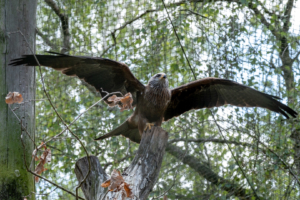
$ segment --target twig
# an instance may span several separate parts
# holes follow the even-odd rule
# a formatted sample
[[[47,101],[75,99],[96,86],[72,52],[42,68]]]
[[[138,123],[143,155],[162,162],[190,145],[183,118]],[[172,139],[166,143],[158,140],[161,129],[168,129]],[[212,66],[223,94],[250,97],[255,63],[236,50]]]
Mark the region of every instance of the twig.
[[[252,148],[255,148],[256,146],[252,144],[244,142],[234,141],[227,140],[214,138],[210,138],[206,139],[189,139],[186,141],[191,142],[203,143],[210,142],[222,144],[231,144],[245,146]],[[168,143],[171,144],[177,142],[185,141],[185,139],[179,138],[177,139],[169,140]],[[259,148],[262,152],[267,152],[263,149]]]
[[[51,42],[48,37],[43,34],[37,27],[36,30],[37,35],[41,37],[44,41],[52,50],[56,50],[59,49],[58,46]]]
[[[77,116],[69,125],[65,125],[67,126],[58,134],[52,137],[48,140],[45,142],[44,143],[46,144],[51,141],[55,139],[56,139],[67,130],[69,130],[69,127],[75,123],[80,117],[92,108],[96,106],[96,105],[102,101],[107,97],[114,94],[120,94],[120,92],[112,92],[114,93],[109,93],[99,100],[84,111]],[[101,91],[104,92],[106,91]]]
[[[162,0],[163,5],[165,10],[166,10],[168,18],[172,26],[174,32],[180,45],[182,51],[189,66],[190,70],[191,70],[194,77],[196,80],[196,76],[194,70],[193,70],[188,58],[187,57],[187,56],[183,47],[180,40],[174,25],[171,19],[168,11],[164,2],[164,0]]]
[[[41,194],[33,192],[32,193],[39,196],[47,196],[56,190],[58,187],[55,187],[53,190],[47,193]]]
[[[110,49],[115,46],[116,46],[116,42],[117,44],[116,39],[115,32],[111,32],[111,37],[112,35],[113,41],[114,43],[106,48],[107,49],[104,49],[101,55],[100,56],[100,57],[104,56],[105,53]]]
[[[23,156],[24,161],[27,172],[28,172],[34,175],[35,176],[39,177],[39,178],[44,180],[50,183],[58,188],[59,188],[64,191],[72,195],[77,198],[78,197],[80,199],[85,200],[85,199],[79,196],[76,195],[78,194],[75,194],[70,191],[66,189],[51,181],[44,177],[39,175],[40,174],[37,174],[29,169],[27,163],[25,153],[25,145],[22,138],[21,139],[21,140],[23,148],[24,151]]]
[[[209,18],[204,16],[189,9],[181,9],[178,11],[184,11],[189,12],[193,14],[204,18],[209,19]]]
[[[238,160],[234,154],[229,144],[227,143],[226,143],[230,152],[231,152],[232,156],[234,159],[236,163],[239,167],[243,175],[246,179],[251,188],[254,193],[254,194],[257,199],[261,199],[260,198],[257,194],[255,189],[253,185],[248,178],[245,172],[242,167],[238,161]],[[216,126],[217,125],[219,132],[219,133],[224,139],[224,140],[226,139],[218,123],[215,121]],[[209,109],[214,120],[216,119],[215,118],[214,114],[211,109]]]
[[[136,17],[126,22],[122,25],[120,27],[116,28],[112,31],[111,31],[109,35],[111,35],[113,39],[114,42],[115,43],[106,48],[100,56],[101,58],[108,50],[116,45],[116,38],[115,34],[118,30],[122,30],[123,29],[128,25],[129,25],[146,15],[153,12],[157,12],[163,10],[160,8],[156,9],[150,9],[145,11]],[[178,5],[185,4],[186,2],[186,0],[183,0],[175,3],[171,3],[165,6],[166,7],[170,7]],[[192,0],[194,1],[196,0]]]
[[[18,120],[21,125],[23,131],[24,130],[28,136],[35,146],[36,146],[36,145],[33,139],[27,130],[26,127],[25,127],[20,119],[14,111],[10,106],[10,104],[8,104],[8,106],[9,108]]]
[[[276,156],[284,166],[288,169],[290,173],[295,179],[300,186],[300,182],[297,176],[288,164],[275,152],[271,149],[265,144],[262,141],[258,140],[260,144],[262,144],[265,148]],[[250,133],[249,135],[257,140],[256,136],[251,135]]]

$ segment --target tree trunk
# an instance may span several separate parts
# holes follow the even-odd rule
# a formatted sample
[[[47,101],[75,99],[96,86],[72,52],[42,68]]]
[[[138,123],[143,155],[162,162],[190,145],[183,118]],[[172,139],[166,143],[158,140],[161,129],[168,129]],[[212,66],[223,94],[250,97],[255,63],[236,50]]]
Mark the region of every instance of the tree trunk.
[[[125,182],[129,184],[132,194],[132,198],[127,199],[136,199],[143,200],[147,198],[157,180],[160,171],[161,165],[165,150],[167,144],[168,136],[167,132],[160,127],[154,127],[149,131],[144,131],[142,139],[139,148],[136,155],[131,164],[122,174]],[[99,161],[95,157],[91,157],[91,171],[87,179],[81,188],[85,195],[86,199],[91,200],[98,200],[100,196],[102,197],[105,195],[105,200],[121,200],[126,198],[123,195],[122,191],[104,193],[104,189],[99,189],[99,182],[104,182],[107,176],[101,167]],[[86,157],[81,159],[76,162],[75,172],[77,176],[79,183],[87,173],[89,168],[89,165]],[[97,190],[97,194],[93,193]]]
[[[36,0],[0,0],[1,19],[0,44],[1,53],[0,60],[0,92],[1,96],[0,101],[0,199],[7,200],[13,199],[22,200],[26,197],[28,199],[34,199],[34,181],[33,176],[26,171],[23,157],[24,153],[29,162],[34,145],[21,127],[20,123],[16,117],[5,102],[5,96],[9,91],[13,92],[15,91],[21,93],[26,103],[10,105],[21,120],[33,139],[34,139],[34,101],[27,101],[35,98],[35,70],[31,67],[12,67],[8,66],[9,61],[14,58],[18,58],[23,54],[27,54],[31,53],[26,42],[21,34],[11,32],[21,31],[29,42],[30,48],[34,49],[35,44]],[[27,149],[24,151],[21,141],[21,134]]]

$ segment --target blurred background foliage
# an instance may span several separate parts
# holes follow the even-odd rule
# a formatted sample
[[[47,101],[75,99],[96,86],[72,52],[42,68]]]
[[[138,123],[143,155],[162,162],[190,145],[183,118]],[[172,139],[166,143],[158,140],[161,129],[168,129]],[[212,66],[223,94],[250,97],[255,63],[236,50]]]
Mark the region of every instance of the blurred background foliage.
[[[299,68],[300,36],[299,27],[300,1],[284,0],[255,1],[241,0],[213,1],[207,0],[165,1],[166,9],[161,0],[39,0],[37,12],[37,25],[36,48],[38,54],[49,50],[74,55],[83,55],[110,58],[127,64],[135,76],[145,84],[152,75],[159,72],[164,72],[168,75],[171,88],[187,83],[194,80],[192,72],[188,65],[165,9],[169,12],[171,19],[197,79],[210,76],[234,80],[272,95],[282,97],[282,101],[299,112]],[[258,108],[240,108],[227,106],[225,107],[190,111],[163,124],[163,128],[169,132],[170,143],[185,153],[180,156],[166,152],[158,181],[149,198],[165,195],[170,199],[249,199],[253,198],[266,199],[299,199],[300,194],[299,181],[300,175],[299,120],[286,120],[283,116]],[[108,108],[102,101],[77,121],[71,128],[84,144],[89,153],[97,156],[108,174],[114,169],[122,170],[131,163],[138,145],[128,141],[123,137],[115,137],[95,143],[94,138],[111,130],[124,121],[133,111],[120,112],[117,108]],[[88,88],[78,79],[64,76],[58,72],[43,68],[42,72],[45,77],[46,87],[57,110],[62,116],[66,123],[69,123],[90,106],[101,98],[92,88]],[[75,162],[86,154],[73,136],[67,132],[47,145],[52,151],[53,159],[43,176],[74,192],[77,182],[74,172]],[[59,133],[64,127],[52,109],[43,91],[39,73],[37,73],[36,82],[36,106],[36,142],[39,143]],[[73,199],[70,195],[42,180],[36,185],[37,199]],[[205,166],[211,172],[228,181],[225,183],[209,179],[201,166]],[[187,156],[196,163],[196,167],[183,160]],[[247,194],[239,198],[237,192],[241,187]],[[232,184],[232,191],[224,189]]]

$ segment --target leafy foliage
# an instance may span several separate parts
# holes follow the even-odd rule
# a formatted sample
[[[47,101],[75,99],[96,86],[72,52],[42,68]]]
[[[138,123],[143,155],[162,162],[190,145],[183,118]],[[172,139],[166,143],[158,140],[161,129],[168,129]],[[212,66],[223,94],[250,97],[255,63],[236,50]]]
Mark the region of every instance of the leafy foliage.
[[[234,80],[273,95],[279,96],[293,108],[299,112],[299,62],[297,57],[300,50],[299,40],[300,36],[296,23],[298,7],[293,9],[288,31],[284,28],[286,7],[281,1],[275,0],[264,2],[243,0],[236,3],[229,1],[201,1],[197,3],[192,1],[165,1],[181,42],[197,78],[212,76]],[[193,111],[164,123],[163,128],[169,132],[170,141],[223,178],[244,188],[250,196],[256,194],[262,199],[299,199],[299,186],[291,171],[300,176],[295,157],[297,150],[291,134],[298,133],[299,125],[278,115],[260,108],[246,109],[228,106],[211,110],[217,120],[214,120],[209,109]],[[69,54],[101,56],[124,62],[129,65],[135,76],[146,84],[150,76],[163,70],[168,76],[171,88],[194,80],[161,1],[116,0],[112,1],[96,0],[77,1],[73,0],[56,0],[56,4],[69,19],[69,30],[71,34]],[[128,142],[124,137],[115,137],[95,143],[94,138],[115,128],[127,118],[132,111],[121,112],[116,108],[110,108],[102,102],[84,115],[71,128],[84,144],[89,153],[98,156],[108,175],[115,168],[122,170],[131,162],[138,145]],[[222,184],[210,182],[189,166],[182,163],[182,159],[166,153],[158,182],[150,196],[158,196],[166,191],[169,199],[238,199],[231,193],[222,189]],[[62,116],[66,123],[70,123],[73,119],[99,99],[77,79],[64,76],[57,72],[43,68],[47,89],[57,110]],[[78,185],[73,171],[76,160],[85,155],[83,149],[71,134],[67,132],[47,145],[52,151],[51,167],[43,175],[66,188],[73,190]],[[59,51],[64,48],[64,37],[60,20],[53,10],[44,1],[39,0],[37,24],[40,33],[37,37],[37,52],[48,50]],[[37,74],[37,85],[36,98],[44,100],[36,102],[36,141],[43,141],[59,133],[64,127],[52,109],[42,89],[39,72]],[[71,199],[72,197],[41,180],[37,186],[37,193],[52,192],[37,199]],[[289,64],[282,55],[288,51],[288,55],[296,61]],[[283,51],[283,41],[283,37],[288,45]],[[285,75],[290,70],[290,79]],[[292,87],[287,86],[292,80]]]

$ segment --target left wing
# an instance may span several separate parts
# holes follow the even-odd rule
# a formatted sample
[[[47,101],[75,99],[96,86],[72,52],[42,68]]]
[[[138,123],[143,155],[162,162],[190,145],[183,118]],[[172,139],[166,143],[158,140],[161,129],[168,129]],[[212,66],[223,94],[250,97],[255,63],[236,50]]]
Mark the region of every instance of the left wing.
[[[35,55],[41,66],[50,67],[68,76],[76,76],[95,88],[99,91],[103,98],[107,93],[103,92],[102,89],[108,93],[117,92],[121,92],[123,95],[129,92],[132,94],[134,100],[133,107],[136,103],[137,99],[137,93],[144,91],[145,87],[132,73],[127,65],[123,63],[108,59],[97,57],[77,56],[73,56],[52,52],[47,52],[55,55]],[[20,65],[31,66],[37,66],[38,64],[35,59],[34,55],[23,55],[23,57],[12,60],[9,65],[16,66]],[[107,103],[106,99],[104,99]]]
[[[278,97],[266,94],[258,91],[249,87],[230,80],[210,77],[194,81],[171,90],[172,96],[171,100],[165,112],[164,117],[164,122],[172,118],[180,115],[189,110],[194,109],[208,108],[217,107],[228,104],[241,107],[259,107],[266,108],[272,111],[279,113],[283,115],[287,118],[289,118],[288,114],[295,118],[298,114],[294,110],[278,101]]]

